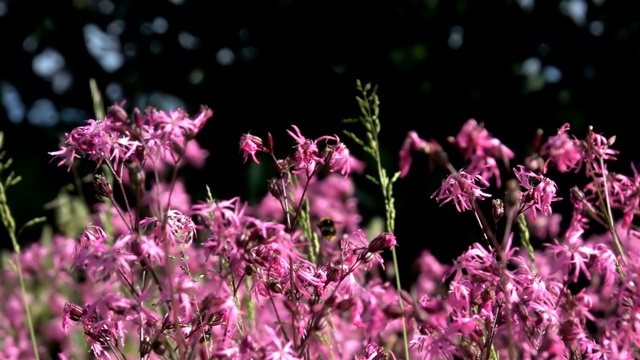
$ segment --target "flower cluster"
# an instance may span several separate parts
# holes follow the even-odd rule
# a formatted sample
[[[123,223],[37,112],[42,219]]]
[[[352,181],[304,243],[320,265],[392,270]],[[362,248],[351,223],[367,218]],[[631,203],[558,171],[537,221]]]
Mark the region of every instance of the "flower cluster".
[[[291,359],[306,358],[344,358],[385,356],[379,335],[397,318],[384,310],[399,300],[393,287],[369,273],[384,265],[381,253],[397,244],[395,236],[385,231],[370,239],[362,230],[350,171],[362,171],[363,163],[355,159],[337,136],[323,136],[313,140],[307,139],[295,125],[290,133],[295,144],[293,152],[281,160],[276,157],[271,136],[267,142],[248,134],[241,137],[240,147],[245,156],[257,162],[257,152],[269,154],[278,176],[267,183],[268,194],[260,206],[250,206],[239,198],[225,200],[213,198],[193,204],[176,174],[184,162],[196,134],[211,113],[207,108],[192,120],[182,110],[166,113],[149,107],[143,115],[136,110],[131,121],[120,106],[113,106],[104,120],[92,120],[68,134],[61,150],[50,154],[63,159],[59,164],[71,167],[74,159],[84,158],[111,171],[94,179],[96,191],[103,201],[94,206],[93,220],[75,239],[55,237],[56,246],[31,247],[21,254],[30,287],[53,278],[45,296],[52,296],[54,317],[40,345],[58,348],[60,359],[85,358],[86,348],[97,359],[123,359],[135,354],[144,359],[177,358]],[[0,334],[6,336],[0,358],[21,359],[32,356],[27,328],[23,324],[17,294],[11,296],[10,285],[0,291],[15,315],[0,322]],[[330,218],[334,228],[330,238],[317,226],[323,218]],[[171,182],[161,182],[166,169]],[[8,278],[7,283],[16,285],[16,279]],[[54,258],[53,263],[43,262],[44,258]]]
[[[363,173],[364,166],[334,134],[308,139],[296,125],[287,131],[293,144],[276,149],[272,136],[242,135],[238,144],[243,158],[274,169],[276,175],[264,185],[265,196],[259,204],[248,204],[238,197],[226,199],[209,198],[193,203],[178,175],[182,166],[201,167],[207,155],[194,138],[212,113],[206,106],[192,119],[182,110],[166,112],[151,108],[129,117],[121,105],[110,107],[104,120],[91,120],[67,134],[60,150],[51,154],[70,169],[75,159],[86,159],[105,171],[96,175],[93,182],[100,202],[92,207],[90,219],[78,233],[48,236],[18,254],[2,257],[2,263],[21,264],[21,273],[1,270],[0,359],[34,359],[66,359],[339,359],[376,360],[401,358],[438,359],[635,359],[640,348],[640,232],[636,219],[640,212],[640,175],[633,165],[630,176],[608,172],[606,164],[616,159],[615,141],[589,129],[583,139],[570,134],[568,123],[539,145],[521,164],[510,166],[516,155],[472,118],[447,143],[462,154],[463,164],[452,165],[444,147],[411,131],[399,152],[399,172],[380,183],[389,202],[392,183],[408,174],[414,151],[427,154],[431,162],[449,173],[432,195],[439,204],[452,203],[460,213],[472,213],[483,239],[472,245],[450,264],[441,264],[428,250],[417,259],[418,276],[410,287],[398,289],[386,281],[383,253],[399,244],[394,234],[385,230],[372,233],[362,226],[352,173]],[[554,208],[560,189],[552,179],[564,173],[584,171],[586,182],[566,190],[572,210],[565,224]],[[26,308],[32,309],[36,332],[31,335],[23,314]],[[377,133],[364,150],[378,150]],[[485,214],[479,203],[491,200],[491,214]],[[538,237],[542,245],[534,248],[530,237]],[[20,288],[30,290],[23,300]]]

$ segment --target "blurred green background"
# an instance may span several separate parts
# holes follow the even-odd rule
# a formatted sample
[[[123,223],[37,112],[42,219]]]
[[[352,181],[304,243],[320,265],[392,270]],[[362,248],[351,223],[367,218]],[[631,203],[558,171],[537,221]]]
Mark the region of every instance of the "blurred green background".
[[[628,173],[630,160],[639,155],[635,125],[638,121],[640,84],[640,2],[600,0],[537,1],[533,0],[497,1],[206,1],[184,0],[132,1],[93,0],[55,1],[0,0],[0,128],[7,136],[5,149],[15,160],[14,170],[25,180],[11,191],[9,200],[20,225],[34,216],[52,215],[43,208],[72,177],[50,162],[47,152],[56,150],[61,136],[93,115],[88,80],[95,77],[108,105],[127,99],[126,109],[150,104],[165,109],[183,107],[194,115],[202,103],[214,109],[214,116],[197,139],[211,154],[204,172],[183,172],[193,195],[202,199],[206,183],[220,199],[238,195],[255,202],[265,193],[264,171],[243,163],[237,147],[239,137],[247,132],[263,137],[270,130],[282,152],[291,146],[284,129],[296,123],[309,138],[342,132],[341,119],[357,116],[355,79],[380,85],[383,152],[389,169],[397,170],[397,152],[408,130],[416,129],[423,138],[434,138],[443,143],[470,117],[485,123],[490,131],[518,154],[515,163],[521,162],[537,127],[552,135],[564,122],[571,122],[574,133],[583,135],[590,124],[607,136],[617,134],[621,160],[612,169]],[[451,205],[440,209],[430,197],[446,174],[427,169],[427,158],[417,158],[408,177],[400,181],[397,190],[399,254],[411,261],[419,249],[429,248],[447,262],[479,236],[471,214],[457,214]],[[378,189],[356,176],[362,212],[366,220],[384,213]],[[568,189],[579,177],[570,177],[560,185],[560,196],[568,199]],[[23,235],[22,242],[37,240],[37,230]],[[452,154],[454,165],[462,167],[461,160]]]

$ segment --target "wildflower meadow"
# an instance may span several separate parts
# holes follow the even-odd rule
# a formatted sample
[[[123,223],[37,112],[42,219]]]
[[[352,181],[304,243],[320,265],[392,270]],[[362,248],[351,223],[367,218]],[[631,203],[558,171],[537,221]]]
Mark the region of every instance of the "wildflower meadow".
[[[255,359],[276,360],[299,359],[477,359],[640,359],[640,279],[640,231],[636,217],[640,212],[640,175],[633,163],[625,174],[607,171],[618,155],[615,134],[601,134],[596,127],[577,134],[568,124],[531,135],[534,149],[526,157],[518,156],[484,124],[472,119],[461,122],[459,132],[441,140],[410,130],[401,148],[396,150],[399,168],[388,167],[381,155],[380,135],[387,126],[375,85],[356,83],[358,112],[332,133],[311,139],[303,125],[271,130],[287,134],[287,141],[275,141],[270,133],[237,134],[238,146],[223,154],[209,154],[198,145],[198,132],[215,120],[214,109],[137,109],[124,102],[103,107],[100,95],[94,92],[95,116],[65,135],[58,149],[50,149],[51,167],[65,167],[72,183],[78,164],[91,164],[94,189],[87,216],[68,216],[58,233],[45,226],[40,241],[20,249],[18,239],[25,226],[41,226],[42,218],[16,225],[7,201],[20,177],[11,171],[11,153],[0,154],[0,214],[14,248],[0,257],[0,359],[181,359]],[[413,285],[401,287],[398,255],[410,239],[395,237],[396,211],[393,189],[417,167],[440,168],[448,173],[431,197],[433,202],[458,210],[457,216],[474,218],[479,240],[451,261],[440,263],[427,249],[419,257],[419,273]],[[180,177],[182,167],[201,168],[206,157],[235,156],[238,161],[267,167],[276,175],[263,185],[266,196],[255,206],[238,197],[192,199]],[[384,205],[384,224],[378,228],[362,221],[353,178],[364,177],[380,188],[377,200]],[[579,180],[561,199],[556,181],[564,176]],[[634,141],[631,134],[620,134],[618,141]],[[448,160],[455,151],[463,162]],[[555,210],[563,201],[568,212]],[[354,158],[355,149],[368,158]],[[72,205],[60,204],[68,214]]]

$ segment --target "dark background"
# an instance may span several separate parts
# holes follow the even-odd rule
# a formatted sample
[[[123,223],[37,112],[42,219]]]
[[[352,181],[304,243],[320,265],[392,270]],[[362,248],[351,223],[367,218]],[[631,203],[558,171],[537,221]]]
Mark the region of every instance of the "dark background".
[[[0,0],[0,127],[7,135],[5,148],[15,161],[13,169],[25,179],[10,192],[10,203],[19,225],[35,216],[52,214],[42,209],[72,177],[50,162],[47,152],[57,150],[60,136],[93,115],[88,82],[95,77],[108,105],[127,98],[127,110],[150,104],[163,108],[182,106],[194,115],[202,103],[214,109],[214,115],[197,140],[211,152],[205,172],[184,172],[192,193],[202,199],[206,183],[220,199],[238,195],[255,202],[265,189],[248,185],[250,164],[243,164],[237,146],[240,135],[247,132],[263,137],[269,130],[282,150],[291,146],[284,130],[296,123],[309,138],[342,131],[341,119],[357,116],[355,79],[380,85],[383,150],[387,168],[397,170],[397,153],[408,130],[416,129],[423,138],[435,138],[444,144],[469,117],[479,120],[518,155],[514,162],[520,164],[537,127],[552,135],[565,122],[571,122],[573,132],[582,136],[589,124],[608,136],[617,134],[621,161],[611,169],[628,173],[630,160],[638,155],[637,132],[630,130],[638,120],[638,98],[640,94],[640,2],[570,0],[566,1],[280,1],[120,1],[98,0],[52,1]],[[449,261],[478,237],[478,230],[470,213],[457,214],[451,205],[440,209],[430,197],[444,177],[444,172],[428,170],[426,157],[417,157],[409,176],[397,185],[399,256],[406,261],[412,260],[422,248],[432,249],[442,261]],[[379,190],[356,176],[364,218],[384,214]],[[87,40],[96,41],[91,28],[110,33],[115,42],[103,42],[96,57],[88,52]],[[110,56],[123,59],[121,65],[106,69],[98,62]],[[560,183],[560,195],[568,199],[568,189],[577,178],[571,177]],[[21,237],[24,243],[35,240],[38,232]],[[462,167],[459,157],[451,156],[455,166]],[[42,63],[52,65],[42,73]]]

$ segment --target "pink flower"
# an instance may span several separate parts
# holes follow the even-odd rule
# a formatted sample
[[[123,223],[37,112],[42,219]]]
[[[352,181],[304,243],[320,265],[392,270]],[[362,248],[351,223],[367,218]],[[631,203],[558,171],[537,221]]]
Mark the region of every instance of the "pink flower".
[[[388,232],[382,232],[369,243],[368,251],[372,253],[376,253],[381,251],[386,248],[391,248],[397,245],[396,241],[396,237],[392,234]]]
[[[449,140],[457,145],[465,158],[471,161],[468,167],[470,173],[481,173],[484,179],[488,181],[490,176],[496,177],[496,184],[500,186],[500,181],[499,170],[496,160],[500,161],[508,166],[509,160],[514,158],[514,153],[499,140],[491,135],[486,129],[483,124],[479,124],[473,119],[469,119],[464,125],[456,137]]]
[[[536,213],[539,211],[548,216],[552,216],[551,203],[562,199],[557,197],[556,198],[557,186],[552,180],[545,177],[526,170],[521,164],[518,167],[513,169],[514,173],[519,181],[521,186],[526,190],[521,193],[521,208],[526,209],[533,208]]]
[[[329,159],[330,172],[340,172],[343,176],[348,176],[351,170],[351,162],[352,160],[348,148],[343,143],[339,142],[333,147],[333,149],[330,160]]]
[[[209,152],[201,147],[197,141],[194,139],[188,142],[184,150],[184,160],[187,164],[196,169],[202,169],[208,156],[209,156]]]
[[[250,156],[257,165],[259,162],[255,155],[258,151],[264,151],[264,147],[262,139],[256,136],[248,134],[243,134],[240,140],[240,150],[243,154],[245,164]]]
[[[482,192],[481,187],[474,183],[478,180],[483,186],[488,186],[487,181],[477,174],[470,174],[463,170],[461,170],[456,174],[449,175],[442,183],[441,187],[430,196],[436,197],[436,201],[440,202],[440,206],[450,201],[454,202],[456,209],[460,212],[473,209],[472,202],[476,199],[484,199],[492,195]]]
[[[170,184],[164,183],[159,184],[154,183],[149,191],[146,192],[142,201],[142,202],[155,212],[161,207],[163,211],[170,209],[174,209],[184,213],[188,212],[191,208],[191,199],[182,180],[177,179],[172,187]]]
[[[399,165],[401,174],[400,176],[401,178],[406,176],[410,168],[412,162],[411,151],[417,151],[427,153],[431,151],[432,144],[422,139],[418,136],[417,132],[413,131],[409,131],[403,145],[400,150],[399,155]]]
[[[295,133],[289,130],[286,132],[298,143],[294,147],[296,148],[296,152],[291,156],[291,161],[295,169],[291,172],[296,173],[301,173],[305,172],[308,174],[312,173],[315,169],[318,163],[322,163],[323,159],[318,156],[318,152],[317,141],[313,141],[305,138],[301,133],[298,127],[292,124]]]
[[[540,148],[540,155],[548,157],[548,158],[544,165],[543,173],[546,173],[550,162],[555,163],[557,170],[563,173],[574,169],[578,171],[582,163],[584,150],[577,139],[570,139],[567,133],[570,128],[569,123],[565,123],[558,131],[557,135],[549,137],[546,143]]]

